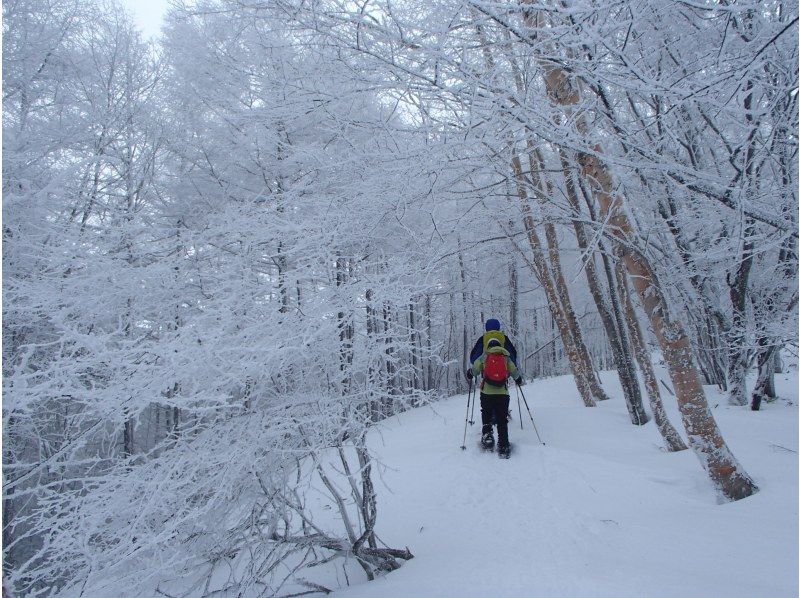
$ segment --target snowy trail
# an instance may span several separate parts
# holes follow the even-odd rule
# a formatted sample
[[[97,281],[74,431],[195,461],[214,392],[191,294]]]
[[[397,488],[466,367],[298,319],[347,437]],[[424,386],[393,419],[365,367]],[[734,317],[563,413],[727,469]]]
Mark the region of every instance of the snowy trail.
[[[524,428],[521,432],[514,398],[510,437],[516,448],[509,461],[478,449],[479,424],[468,428],[467,451],[460,450],[467,397],[459,396],[391,418],[372,439],[374,451],[387,467],[379,475],[379,533],[388,546],[409,547],[416,556],[398,571],[372,583],[356,585],[338,593],[349,598],[368,596],[579,596],[797,596],[797,453],[775,449],[771,442],[797,451],[797,406],[775,405],[756,415],[743,409],[720,407],[714,412],[735,454],[763,488],[757,496],[733,504],[717,505],[714,491],[691,451],[671,455],[660,450],[660,439],[653,423],[638,429],[629,424],[623,401],[616,397],[592,410],[581,406],[569,377],[538,381],[526,387],[526,395],[546,447],[539,444],[523,406]],[[789,377],[781,381],[785,395],[796,392]],[[604,385],[618,397],[613,376],[605,376]],[[670,416],[679,423],[673,406]]]

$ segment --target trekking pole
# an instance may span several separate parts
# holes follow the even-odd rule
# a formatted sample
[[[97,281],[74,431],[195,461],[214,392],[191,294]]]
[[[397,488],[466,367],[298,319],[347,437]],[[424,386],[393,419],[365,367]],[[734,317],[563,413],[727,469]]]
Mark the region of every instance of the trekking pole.
[[[470,402],[472,393],[472,381],[470,378],[469,383],[467,409],[465,419],[464,434],[462,444],[460,448],[463,450],[466,450],[466,440],[467,424],[469,421]]]
[[[478,393],[476,392],[473,393],[472,402],[472,411],[469,422],[470,426],[474,425],[475,421],[474,420],[475,401],[475,397],[474,395]],[[470,379],[470,389],[472,389],[472,379]],[[475,390],[477,391],[477,387]]]
[[[523,430],[523,424],[522,420],[521,413],[520,396],[518,392],[517,394],[518,398],[518,409],[520,424],[521,430]]]
[[[539,434],[534,421],[528,404],[526,398],[524,394],[519,386],[517,386],[517,390],[522,397],[525,404],[531,420],[532,424],[540,443],[544,446],[547,446],[542,440]]]

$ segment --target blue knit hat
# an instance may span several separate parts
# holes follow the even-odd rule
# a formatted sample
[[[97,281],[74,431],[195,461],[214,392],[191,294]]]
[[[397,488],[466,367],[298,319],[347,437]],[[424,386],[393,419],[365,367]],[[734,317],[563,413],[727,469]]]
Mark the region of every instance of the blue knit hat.
[[[486,321],[485,326],[485,331],[499,331],[501,327],[498,320],[494,318],[491,318]]]

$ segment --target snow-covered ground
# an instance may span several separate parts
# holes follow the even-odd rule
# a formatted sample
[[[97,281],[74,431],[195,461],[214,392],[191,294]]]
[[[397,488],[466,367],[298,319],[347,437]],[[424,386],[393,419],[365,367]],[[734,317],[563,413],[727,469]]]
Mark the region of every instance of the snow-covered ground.
[[[409,547],[416,556],[399,570],[373,582],[354,585],[336,594],[345,597],[598,597],[796,597],[798,593],[798,435],[797,373],[775,376],[782,400],[757,412],[727,406],[723,396],[710,386],[707,394],[729,447],[761,488],[757,495],[735,503],[719,504],[712,485],[692,452],[664,453],[654,423],[638,428],[630,425],[615,373],[603,374],[604,385],[614,398],[592,409],[581,406],[571,376],[535,381],[523,388],[545,446],[539,445],[523,403],[522,431],[512,390],[514,418],[509,431],[516,450],[507,462],[477,448],[479,424],[468,428],[466,452],[461,450],[467,397],[459,396],[388,419],[373,436],[374,450],[386,466],[380,475],[378,531],[383,542],[395,548]],[[674,398],[664,396],[672,422],[681,429]]]

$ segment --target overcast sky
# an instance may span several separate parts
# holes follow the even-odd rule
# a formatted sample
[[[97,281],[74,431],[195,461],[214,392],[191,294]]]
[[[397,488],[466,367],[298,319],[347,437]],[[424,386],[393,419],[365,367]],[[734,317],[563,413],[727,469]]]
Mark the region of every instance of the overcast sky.
[[[145,38],[159,35],[162,19],[168,7],[168,0],[123,0],[123,3],[133,15],[139,28],[143,31]]]

